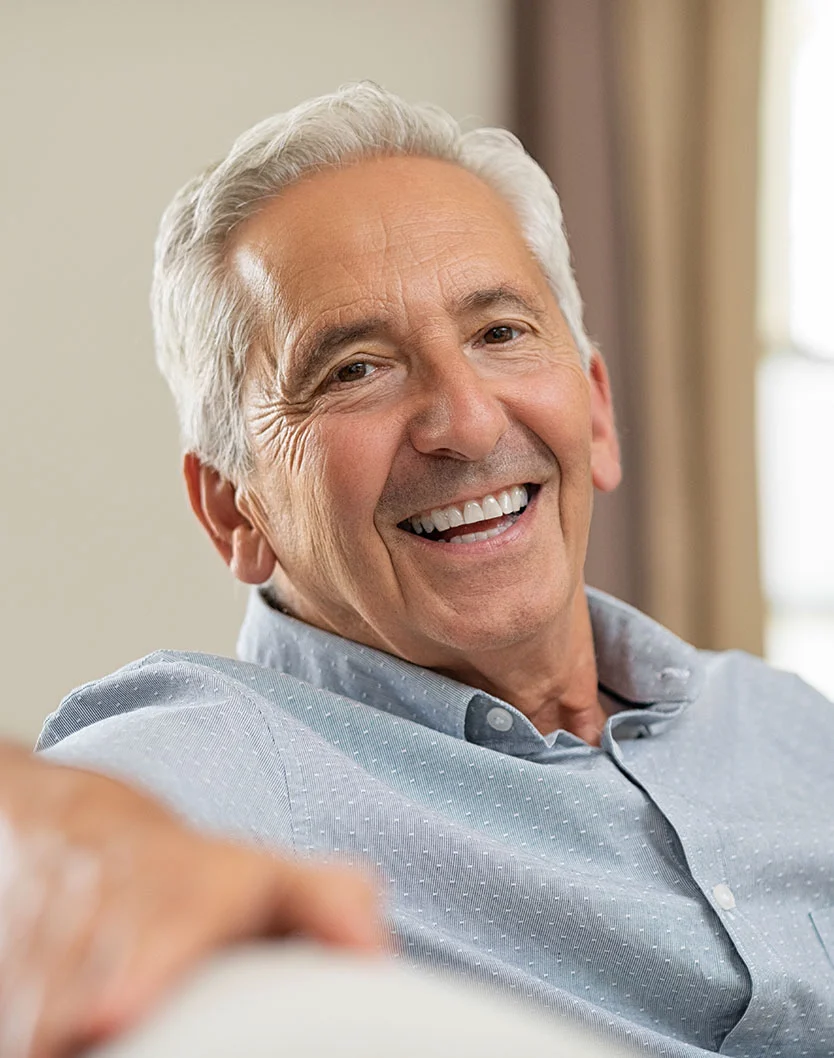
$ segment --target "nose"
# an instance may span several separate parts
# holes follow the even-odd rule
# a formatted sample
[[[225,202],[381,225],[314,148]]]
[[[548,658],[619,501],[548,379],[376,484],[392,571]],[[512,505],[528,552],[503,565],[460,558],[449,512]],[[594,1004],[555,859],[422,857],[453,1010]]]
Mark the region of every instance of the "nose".
[[[419,397],[409,424],[410,439],[413,446],[419,453],[476,462],[489,455],[509,425],[505,409],[488,381],[479,375],[475,367],[462,351],[449,349],[446,355],[438,358],[430,368],[421,372]]]

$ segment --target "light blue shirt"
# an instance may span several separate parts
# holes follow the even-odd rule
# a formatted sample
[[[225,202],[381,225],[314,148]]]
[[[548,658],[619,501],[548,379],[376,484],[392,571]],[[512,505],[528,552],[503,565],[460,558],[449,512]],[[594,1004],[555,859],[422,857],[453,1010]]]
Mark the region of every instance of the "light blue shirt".
[[[602,698],[610,713],[599,749],[562,730],[544,738],[514,707],[472,687],[306,625],[271,608],[254,593],[239,642],[240,662],[207,655],[159,652],[72,693],[46,722],[38,747],[55,759],[125,778],[154,792],[196,826],[308,854],[328,853],[372,864],[386,883],[392,923],[407,958],[490,982],[655,1055],[834,1056],[834,707],[807,685],[742,653],[707,654],[695,650],[642,614],[600,592],[588,591]]]

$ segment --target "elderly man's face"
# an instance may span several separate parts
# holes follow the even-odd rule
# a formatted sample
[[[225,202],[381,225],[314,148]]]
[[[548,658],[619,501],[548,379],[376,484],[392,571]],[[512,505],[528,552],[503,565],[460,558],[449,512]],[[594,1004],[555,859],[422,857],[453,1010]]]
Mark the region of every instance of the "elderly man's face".
[[[388,157],[314,175],[289,188],[242,227],[231,259],[265,319],[278,318],[274,363],[268,349],[253,356],[245,389],[246,416],[254,450],[254,472],[240,506],[255,526],[261,549],[275,559],[277,591],[293,612],[309,622],[437,668],[468,654],[518,643],[565,619],[581,582],[594,483],[605,490],[618,483],[619,467],[607,383],[601,362],[586,376],[570,332],[509,206],[473,174],[435,159]],[[258,579],[247,564],[242,553],[232,565],[243,579]]]

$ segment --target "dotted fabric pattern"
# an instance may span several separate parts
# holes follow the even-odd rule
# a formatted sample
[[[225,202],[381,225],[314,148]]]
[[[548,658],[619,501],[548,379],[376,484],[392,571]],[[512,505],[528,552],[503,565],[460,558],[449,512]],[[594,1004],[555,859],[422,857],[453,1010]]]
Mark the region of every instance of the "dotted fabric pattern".
[[[47,721],[38,746],[50,758],[115,775],[151,791],[200,828],[290,850],[302,856],[326,854],[373,865],[384,886],[400,954],[425,966],[450,969],[498,986],[654,1055],[834,1056],[834,706],[802,682],[742,653],[699,653],[638,611],[589,589],[602,699],[610,714],[599,749],[564,731],[544,737],[510,704],[388,655],[315,629],[273,610],[255,593],[238,643],[242,661],[162,651],[72,693]]]

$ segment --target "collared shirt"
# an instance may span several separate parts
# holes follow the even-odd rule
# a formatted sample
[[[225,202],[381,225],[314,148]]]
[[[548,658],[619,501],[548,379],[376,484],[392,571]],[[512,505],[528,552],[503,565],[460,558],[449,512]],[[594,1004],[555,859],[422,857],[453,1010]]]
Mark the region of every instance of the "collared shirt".
[[[298,622],[253,596],[239,643],[240,660],[162,651],[72,693],[47,721],[38,746],[51,758],[119,776],[151,790],[197,826],[282,847],[302,855],[326,853],[372,864],[386,884],[392,922],[403,954],[428,966],[456,970],[523,996],[654,1055],[834,1055],[834,706],[797,679],[742,653],[707,654],[695,650],[628,605],[588,590],[602,699],[610,713],[598,748],[564,731],[543,737],[515,707],[473,687]]]

